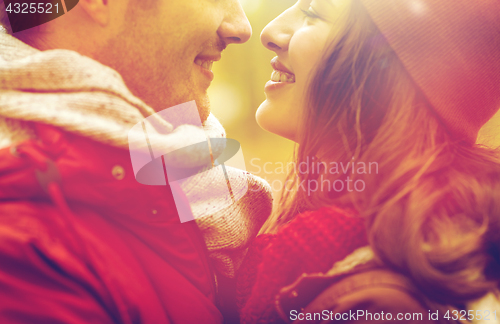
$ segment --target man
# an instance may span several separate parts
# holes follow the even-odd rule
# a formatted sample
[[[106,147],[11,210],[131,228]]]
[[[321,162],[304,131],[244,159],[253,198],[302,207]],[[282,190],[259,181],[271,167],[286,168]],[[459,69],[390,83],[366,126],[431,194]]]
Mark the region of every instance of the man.
[[[257,232],[271,210],[270,188],[261,180],[236,169],[228,169],[229,180],[236,179],[250,190],[238,201],[217,200],[203,194],[216,190],[215,180],[219,180],[213,172],[202,173],[186,182],[183,189],[194,217],[205,215],[194,222],[180,223],[172,192],[183,195],[168,186],[146,186],[136,182],[128,151],[131,128],[142,123],[152,146],[164,146],[164,151],[172,151],[201,138],[224,137],[224,130],[210,112],[207,90],[213,76],[210,67],[227,45],[246,43],[252,32],[238,0],[80,0],[78,5],[64,15],[41,26],[10,35],[6,33],[0,34],[0,323],[221,323],[223,319],[217,306],[225,306],[216,293],[222,276],[233,277],[250,240]],[[204,127],[177,110],[165,120],[154,113],[191,101],[195,102]],[[178,165],[189,165],[198,160],[197,152],[190,152]],[[8,32],[9,27],[4,8],[0,6],[0,20]]]

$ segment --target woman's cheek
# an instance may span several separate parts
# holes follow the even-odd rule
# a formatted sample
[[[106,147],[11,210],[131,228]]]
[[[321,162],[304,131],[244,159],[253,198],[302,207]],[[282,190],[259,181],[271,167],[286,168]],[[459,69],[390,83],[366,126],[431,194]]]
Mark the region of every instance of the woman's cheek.
[[[295,33],[289,44],[289,53],[292,66],[297,79],[299,82],[309,75],[321,60],[331,28],[327,23],[322,22],[315,25],[307,26]]]

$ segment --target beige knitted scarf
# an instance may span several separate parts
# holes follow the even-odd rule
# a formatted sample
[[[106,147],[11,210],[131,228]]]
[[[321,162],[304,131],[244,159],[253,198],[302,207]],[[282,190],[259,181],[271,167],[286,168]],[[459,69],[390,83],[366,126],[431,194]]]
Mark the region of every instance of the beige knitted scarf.
[[[212,114],[202,127],[186,124],[174,127],[172,123],[156,115],[154,110],[130,92],[117,72],[89,58],[72,51],[62,50],[39,51],[9,35],[0,33],[0,148],[9,146],[13,143],[34,137],[27,122],[40,122],[58,127],[66,131],[87,137],[96,141],[120,148],[129,148],[129,144],[134,135],[131,129],[140,122],[147,123],[149,140],[152,146],[161,148],[163,152],[180,152],[164,162],[175,166],[178,162],[190,167],[199,166],[208,158],[199,152],[176,150],[212,138],[225,137],[224,129]],[[217,189],[212,186],[220,176],[214,169],[197,175],[184,182],[181,187],[189,199],[192,211],[205,239],[210,255],[219,271],[226,276],[233,277],[243,258],[250,240],[255,236],[271,211],[272,203],[270,186],[264,181],[239,169],[227,168],[228,177],[237,180],[236,187],[249,187],[245,195],[234,203],[222,195],[217,196]],[[222,151],[223,147],[212,147],[214,155]],[[208,189],[213,192],[209,195],[202,194]],[[141,133],[136,136],[141,139],[145,134]]]

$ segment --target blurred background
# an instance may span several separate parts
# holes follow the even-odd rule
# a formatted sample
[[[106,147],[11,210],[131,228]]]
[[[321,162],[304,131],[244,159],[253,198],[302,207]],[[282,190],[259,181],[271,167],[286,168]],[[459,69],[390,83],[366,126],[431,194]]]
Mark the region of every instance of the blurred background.
[[[222,60],[214,65],[215,78],[209,90],[212,106],[212,111],[225,127],[228,138],[236,139],[241,143],[247,171],[266,179],[272,187],[275,198],[279,197],[279,192],[284,185],[286,174],[286,164],[292,161],[294,146],[293,142],[262,130],[255,121],[255,113],[260,104],[265,100],[264,85],[270,78],[272,71],[270,60],[276,55],[261,44],[260,39],[260,33],[267,24],[286,9],[295,3],[295,0],[240,0],[253,28],[252,38],[246,43],[242,45],[231,45],[223,53]],[[479,138],[479,142],[493,146],[500,146],[500,112],[483,128]]]
[[[280,170],[280,166],[292,161],[294,143],[278,136],[261,129],[255,121],[255,113],[260,104],[265,100],[264,87],[266,82],[270,80],[272,69],[270,63],[275,54],[264,47],[260,41],[260,33],[267,24],[295,2],[294,0],[240,0],[251,24],[253,29],[253,34],[250,40],[242,45],[231,45],[222,53],[222,60],[214,64],[213,70],[215,77],[209,90],[209,94],[213,114],[217,117],[226,129],[227,137],[238,140],[241,144],[247,171],[266,179],[273,188],[275,197],[283,186],[286,175],[286,168]],[[265,171],[263,164],[268,163]]]

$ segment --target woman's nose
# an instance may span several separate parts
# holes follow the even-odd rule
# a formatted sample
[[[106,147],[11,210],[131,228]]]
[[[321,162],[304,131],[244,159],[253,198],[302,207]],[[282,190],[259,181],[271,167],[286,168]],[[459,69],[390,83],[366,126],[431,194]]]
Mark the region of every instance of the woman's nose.
[[[270,50],[277,53],[287,52],[289,44],[294,31],[294,21],[291,21],[289,13],[290,9],[289,9],[276,18],[267,25],[263,30],[261,34],[261,41],[264,46]]]

